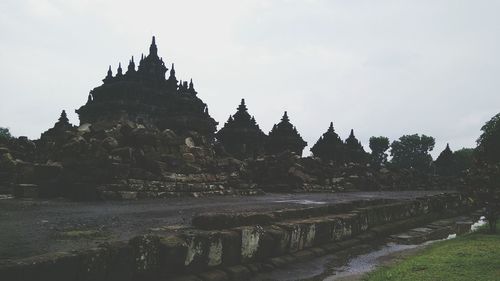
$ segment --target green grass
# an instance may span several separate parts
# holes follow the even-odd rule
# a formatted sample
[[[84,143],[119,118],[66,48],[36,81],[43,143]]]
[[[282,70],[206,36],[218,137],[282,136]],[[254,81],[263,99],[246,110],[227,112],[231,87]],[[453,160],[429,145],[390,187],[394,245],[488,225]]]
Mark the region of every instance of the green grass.
[[[382,267],[371,273],[363,280],[370,281],[388,281],[392,280],[403,281],[500,281],[500,231],[497,235],[486,234],[484,229],[480,231],[453,239],[435,243],[413,256],[407,258],[402,261],[388,267]]]

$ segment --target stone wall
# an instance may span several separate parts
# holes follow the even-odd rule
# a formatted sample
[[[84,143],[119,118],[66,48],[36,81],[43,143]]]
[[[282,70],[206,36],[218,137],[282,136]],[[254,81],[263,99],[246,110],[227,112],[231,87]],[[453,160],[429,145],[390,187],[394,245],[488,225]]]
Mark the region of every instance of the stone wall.
[[[349,204],[325,206],[295,210],[287,210],[258,214],[214,214],[192,219],[195,227],[182,230],[175,235],[161,236],[144,235],[136,237],[127,242],[113,242],[79,252],[49,254],[16,261],[6,262],[0,265],[0,275],[3,280],[66,280],[174,280],[241,280],[241,276],[278,266],[282,263],[298,259],[304,256],[320,255],[395,232],[439,218],[453,216],[470,210],[473,206],[471,201],[460,194],[454,193],[397,201],[379,200]],[[219,229],[212,229],[199,221],[211,217],[213,222],[220,224]],[[191,275],[182,277],[185,273]]]

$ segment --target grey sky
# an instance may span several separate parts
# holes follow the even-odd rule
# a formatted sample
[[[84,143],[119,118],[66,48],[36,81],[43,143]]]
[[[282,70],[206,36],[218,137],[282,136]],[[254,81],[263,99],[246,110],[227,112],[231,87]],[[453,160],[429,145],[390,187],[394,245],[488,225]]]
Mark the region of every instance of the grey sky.
[[[140,57],[141,52],[147,53],[151,35],[156,35],[159,53],[168,64],[175,62],[178,79],[193,79],[200,96],[209,106],[211,115],[222,125],[235,110],[241,98],[245,98],[250,111],[266,134],[286,110],[304,138],[312,145],[333,120],[337,133],[345,140],[351,127],[366,148],[370,135],[385,135],[392,140],[404,134],[423,133],[436,137],[436,156],[449,141],[452,149],[473,146],[483,123],[500,111],[500,16],[500,1],[422,0],[336,1],[332,0],[210,1],[2,0],[0,4],[0,126],[9,127],[14,135],[26,135],[35,139],[56,121],[62,109],[67,109],[71,122],[79,124],[74,110],[85,102],[89,91],[100,84],[110,63],[115,71],[119,61],[125,64],[131,56]]]

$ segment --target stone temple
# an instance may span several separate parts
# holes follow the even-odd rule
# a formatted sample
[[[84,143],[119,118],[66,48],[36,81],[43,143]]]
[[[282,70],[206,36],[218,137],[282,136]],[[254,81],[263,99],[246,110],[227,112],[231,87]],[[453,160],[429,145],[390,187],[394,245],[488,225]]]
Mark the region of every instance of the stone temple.
[[[212,137],[216,129],[217,122],[209,115],[207,105],[198,97],[192,81],[186,81],[178,83],[173,63],[171,67],[168,79],[164,78],[168,70],[162,58],[158,56],[158,51],[154,36],[149,49],[149,54],[145,57],[141,57],[137,69],[133,57],[130,60],[125,74],[120,64],[114,77],[110,66],[107,75],[103,80],[103,85],[95,88],[89,94],[87,103],[77,110],[82,125],[88,123],[97,126],[128,121],[136,122],[138,124],[150,124],[156,126],[159,130],[170,129],[178,133],[193,131],[208,137]]]
[[[134,58],[130,59],[126,72],[119,66],[114,76],[110,66],[102,85],[90,91],[86,104],[76,110],[80,120],[80,126],[76,127],[69,124],[64,111],[54,127],[45,132],[37,142],[39,163],[49,163],[52,167],[51,181],[46,184],[49,193],[85,198],[124,199],[177,196],[183,193],[196,194],[224,194],[233,192],[239,186],[240,166],[235,160],[216,157],[214,139],[217,123],[209,114],[207,105],[198,97],[192,81],[177,81],[173,63],[170,71],[166,66],[164,60],[158,54],[158,49],[153,36],[147,57],[142,56],[136,68]]]
[[[20,197],[35,194],[41,197],[63,196],[81,200],[92,199],[124,199],[235,194],[256,194],[262,191],[332,191],[361,188],[368,189],[429,185],[429,180],[402,174],[381,172],[367,165],[368,156],[352,130],[345,143],[335,131],[332,122],[328,129],[311,148],[312,157],[301,157],[306,144],[286,113],[267,135],[261,129],[242,99],[236,111],[217,132],[217,121],[210,116],[207,105],[199,97],[192,80],[179,81],[172,62],[169,70],[159,52],[154,36],[146,56],[142,55],[137,64],[133,56],[129,61],[125,71],[120,63],[115,73],[110,67],[101,85],[91,90],[85,104],[76,110],[80,120],[79,127],[70,123],[64,110],[52,128],[42,133],[39,139],[32,141],[25,137],[8,139],[0,137],[0,193],[3,185]],[[450,152],[446,151],[435,165],[450,162],[443,160]]]

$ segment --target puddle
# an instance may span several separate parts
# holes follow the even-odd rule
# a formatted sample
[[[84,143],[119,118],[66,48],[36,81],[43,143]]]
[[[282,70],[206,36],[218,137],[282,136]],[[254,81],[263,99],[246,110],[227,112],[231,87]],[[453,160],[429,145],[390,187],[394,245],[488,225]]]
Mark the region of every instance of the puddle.
[[[328,202],[317,201],[309,200],[278,200],[280,201],[275,201],[273,202],[280,203],[293,203],[305,205],[313,205],[318,204],[316,205],[325,204]]]
[[[406,245],[393,243],[391,242],[369,253],[360,255],[353,258],[344,266],[337,268],[335,274],[323,279],[324,281],[347,280],[357,280],[357,278],[352,277],[358,277],[373,270],[382,263],[389,258],[387,257],[412,250],[425,247],[429,242],[417,245]]]
[[[408,245],[391,242],[370,248],[366,248],[359,252],[349,252],[348,256],[336,255],[329,255],[298,264],[293,264],[264,274],[260,274],[253,279],[255,281],[295,281],[299,280],[306,281],[352,281],[361,280],[365,274],[375,269],[379,266],[390,262],[396,259],[411,255],[430,244],[440,241],[457,238],[457,234],[450,234],[447,238],[436,240],[432,240],[419,244],[412,244]],[[485,218],[481,217],[479,221],[471,225],[471,231],[475,231],[486,223]]]

